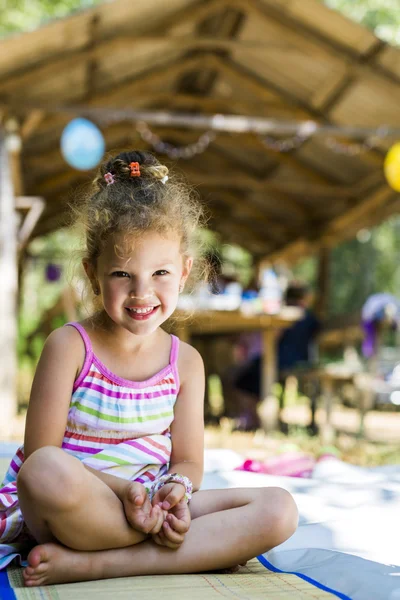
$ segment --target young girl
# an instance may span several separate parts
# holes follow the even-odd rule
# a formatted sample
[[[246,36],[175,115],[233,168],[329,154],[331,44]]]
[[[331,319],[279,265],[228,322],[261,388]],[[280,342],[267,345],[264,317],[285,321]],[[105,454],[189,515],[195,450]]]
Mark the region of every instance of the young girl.
[[[285,541],[297,529],[297,509],[291,495],[280,488],[235,489],[199,491],[203,473],[203,414],[204,372],[201,358],[197,351],[160,328],[173,313],[193,264],[192,242],[202,211],[183,186],[168,178],[168,169],[146,152],[123,153],[101,165],[93,193],[81,211],[84,219],[86,243],[83,265],[99,308],[91,318],[56,329],[47,340],[35,374],[27,417],[24,445],[13,458],[0,493],[0,567],[31,548],[24,574],[26,586],[148,574],[189,573],[234,567]]]

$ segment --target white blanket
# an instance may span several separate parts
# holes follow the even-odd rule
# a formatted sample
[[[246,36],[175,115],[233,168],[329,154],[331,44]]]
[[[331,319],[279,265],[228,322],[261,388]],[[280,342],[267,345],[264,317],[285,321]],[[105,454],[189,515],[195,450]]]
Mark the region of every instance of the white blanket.
[[[206,452],[206,472],[202,489],[240,487],[280,486],[291,492],[294,496],[300,511],[300,524],[296,533],[285,543],[264,555],[265,560],[278,570],[297,573],[334,592],[340,598],[350,598],[354,600],[400,600],[400,466],[391,466],[369,469],[351,466],[336,460],[327,460],[317,464],[312,480],[256,474],[232,470],[242,462],[241,457],[231,451],[214,450]]]
[[[294,496],[300,511],[300,525],[295,534],[285,543],[264,555],[261,559],[269,568],[295,573],[316,585],[332,592],[339,598],[357,600],[400,600],[400,465],[368,469],[351,466],[334,459],[317,464],[312,479],[303,479],[265,475],[233,470],[244,461],[241,456],[229,450],[207,450],[205,456],[205,474],[202,489],[242,487],[280,486],[291,492]],[[14,451],[14,444],[0,444],[0,461],[5,464]]]

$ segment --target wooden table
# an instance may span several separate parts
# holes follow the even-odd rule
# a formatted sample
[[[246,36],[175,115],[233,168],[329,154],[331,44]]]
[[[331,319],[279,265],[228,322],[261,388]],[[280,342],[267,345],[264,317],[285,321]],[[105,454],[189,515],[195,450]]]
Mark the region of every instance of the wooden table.
[[[333,443],[336,435],[336,432],[331,420],[333,405],[335,388],[339,385],[350,383],[355,387],[359,394],[358,403],[360,418],[358,437],[362,438],[364,434],[364,421],[366,412],[372,408],[373,400],[373,396],[371,378],[371,374],[362,371],[358,368],[344,363],[335,364],[335,363],[311,367],[302,374],[303,379],[316,379],[320,381],[321,387],[321,393],[325,418],[320,427],[320,435],[322,443],[327,444]],[[316,403],[314,403],[312,410],[312,425],[315,425],[315,413]]]
[[[271,395],[272,387],[277,380],[277,336],[281,330],[289,327],[303,316],[302,309],[295,307],[284,307],[279,314],[273,315],[266,314],[250,316],[245,315],[239,311],[198,311],[188,318],[184,313],[176,314],[178,318],[174,325],[174,330],[181,340],[189,342],[196,336],[207,336],[211,337],[253,331],[260,331],[262,336],[261,384],[262,398],[265,399]]]

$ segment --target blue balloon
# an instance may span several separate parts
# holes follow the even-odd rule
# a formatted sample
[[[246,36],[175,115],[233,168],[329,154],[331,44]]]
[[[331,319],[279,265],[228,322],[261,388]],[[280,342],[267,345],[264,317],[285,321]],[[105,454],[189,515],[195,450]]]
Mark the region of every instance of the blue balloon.
[[[93,169],[101,160],[105,151],[105,142],[102,134],[98,127],[89,120],[82,118],[76,118],[69,123],[64,129],[61,136],[61,151],[64,158],[68,164],[77,169],[83,171]]]

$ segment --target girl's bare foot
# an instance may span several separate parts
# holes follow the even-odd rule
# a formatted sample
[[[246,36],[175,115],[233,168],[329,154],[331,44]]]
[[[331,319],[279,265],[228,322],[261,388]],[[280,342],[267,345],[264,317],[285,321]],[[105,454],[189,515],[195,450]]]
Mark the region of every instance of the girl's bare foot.
[[[25,585],[29,587],[41,586],[54,584],[87,581],[88,580],[100,579],[106,576],[110,577],[128,575],[124,572],[118,572],[118,565],[116,565],[116,572],[102,573],[100,565],[102,561],[98,560],[93,560],[96,553],[88,552],[78,552],[61,545],[53,543],[46,543],[34,547],[29,554],[28,559],[29,566],[24,569],[23,574]],[[213,571],[216,573],[235,573],[241,566],[246,566],[245,562],[240,565],[231,568]]]
[[[48,543],[40,545],[34,547],[29,554],[28,559],[29,566],[24,569],[23,574],[25,585],[29,587],[86,580],[93,579],[93,567],[91,553],[77,552],[55,543]]]

